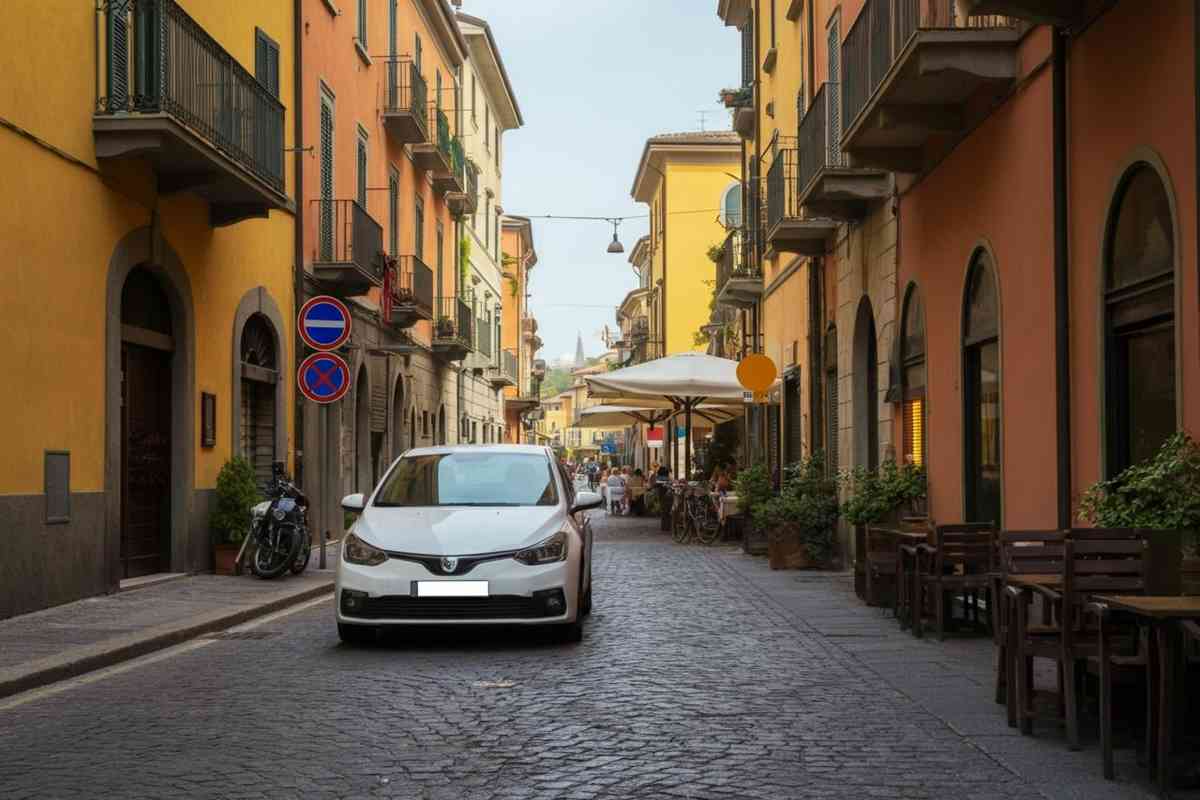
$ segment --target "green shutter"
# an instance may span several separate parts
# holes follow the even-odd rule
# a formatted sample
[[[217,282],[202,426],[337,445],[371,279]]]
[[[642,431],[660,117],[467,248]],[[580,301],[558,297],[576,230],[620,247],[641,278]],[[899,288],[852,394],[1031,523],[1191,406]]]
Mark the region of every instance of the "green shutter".
[[[109,2],[106,16],[107,38],[107,80],[108,110],[113,111],[126,109],[129,99],[129,49],[126,7],[124,3]]]
[[[320,245],[322,260],[331,261],[333,248],[333,111],[329,103],[323,100],[321,107],[320,130],[320,194],[321,198]]]

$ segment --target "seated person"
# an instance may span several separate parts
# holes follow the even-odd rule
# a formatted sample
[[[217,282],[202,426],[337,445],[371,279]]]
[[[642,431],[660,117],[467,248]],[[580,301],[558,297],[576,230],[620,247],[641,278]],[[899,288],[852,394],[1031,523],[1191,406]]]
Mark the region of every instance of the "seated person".
[[[639,468],[626,478],[627,502],[631,513],[639,516],[645,513],[645,503],[646,483],[641,469]]]

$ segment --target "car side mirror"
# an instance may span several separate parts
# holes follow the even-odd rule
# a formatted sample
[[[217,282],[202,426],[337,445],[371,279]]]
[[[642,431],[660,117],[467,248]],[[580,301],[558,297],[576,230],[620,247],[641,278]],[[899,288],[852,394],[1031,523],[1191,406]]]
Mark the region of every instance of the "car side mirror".
[[[604,503],[604,499],[600,494],[588,491],[581,491],[576,494],[575,504],[570,509],[571,514],[601,507]]]
[[[354,513],[360,513],[365,509],[366,496],[361,493],[356,493],[344,497],[341,502],[342,508],[346,511]]]

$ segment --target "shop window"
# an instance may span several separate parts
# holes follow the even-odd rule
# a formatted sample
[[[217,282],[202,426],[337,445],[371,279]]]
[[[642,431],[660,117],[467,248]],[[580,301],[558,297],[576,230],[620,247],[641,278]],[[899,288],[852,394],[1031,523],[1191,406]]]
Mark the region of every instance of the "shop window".
[[[1167,192],[1156,170],[1143,162],[1130,169],[1117,195],[1110,218],[1105,254],[1105,316],[1107,473],[1112,477],[1131,464],[1150,458],[1176,429],[1176,358],[1174,304],[1174,227]]]
[[[922,305],[917,287],[910,284],[905,300],[901,343],[903,452],[904,462],[922,466],[925,462],[926,448],[926,384],[925,325]]]

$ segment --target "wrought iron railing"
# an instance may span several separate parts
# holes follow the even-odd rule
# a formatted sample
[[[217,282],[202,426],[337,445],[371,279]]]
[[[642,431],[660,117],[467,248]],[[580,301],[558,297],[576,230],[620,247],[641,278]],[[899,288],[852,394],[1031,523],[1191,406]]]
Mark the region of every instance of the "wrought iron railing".
[[[799,156],[798,149],[794,146],[776,147],[776,153],[767,174],[767,226],[768,231],[785,218],[796,218],[800,217],[797,199],[798,160]]]
[[[499,368],[502,374],[508,377],[515,383],[518,377],[517,355],[515,351],[511,349],[502,349]]]
[[[438,297],[435,318],[434,340],[438,342],[450,342],[472,347],[474,340],[475,317],[469,296]]]
[[[457,176],[461,184],[465,187],[466,183],[466,159],[463,146],[458,136],[453,136],[450,140],[449,149],[452,173]]]
[[[967,16],[959,13],[954,0],[867,0],[842,45],[842,68],[841,95],[843,132],[852,128],[856,120],[884,79],[898,55],[904,50],[912,36],[921,30],[1012,28],[1018,23],[1014,18],[998,15]]]
[[[329,264],[354,264],[361,270],[382,280],[384,266],[382,226],[354,199],[331,200],[318,199],[311,202],[317,218],[318,240],[316,263]]]
[[[402,255],[397,258],[397,278],[393,294],[396,302],[413,304],[424,310],[428,314],[432,315],[434,278],[432,269],[415,255]]]
[[[799,131],[799,165],[798,186],[802,192],[822,169],[845,166],[845,160],[832,125],[830,102],[831,95],[827,90],[828,84],[823,84],[814,97],[804,117],[801,121]]]
[[[635,341],[647,338],[649,335],[649,321],[644,315],[633,319],[629,328],[628,338]]]
[[[284,105],[173,0],[98,0],[97,38],[96,110],[98,114],[166,113],[278,192],[284,192]]]
[[[478,183],[478,169],[472,160],[467,159],[465,170],[465,183],[464,192],[467,198],[467,206],[469,211],[473,212],[477,207],[477,202],[479,190]]]
[[[428,132],[427,104],[428,100],[427,84],[416,64],[408,58],[396,58],[387,60],[387,84],[385,112],[390,113],[410,112],[427,136]]]
[[[436,144],[438,148],[444,155],[448,162],[452,160],[452,137],[450,129],[449,119],[444,111],[439,108],[433,108],[430,112],[436,134]]]
[[[753,257],[753,244],[747,240],[745,232],[741,228],[729,231],[722,247],[721,260],[717,263],[715,291],[718,295],[730,279],[752,279],[761,278],[761,270],[758,262]]]

